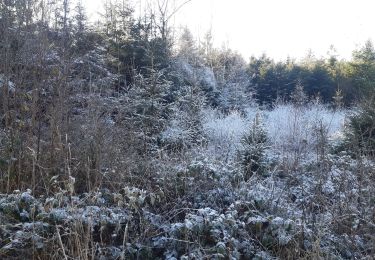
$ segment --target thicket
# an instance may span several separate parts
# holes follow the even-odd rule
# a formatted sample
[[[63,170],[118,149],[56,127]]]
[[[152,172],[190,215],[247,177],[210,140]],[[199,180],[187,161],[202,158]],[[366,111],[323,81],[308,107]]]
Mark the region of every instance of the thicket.
[[[144,259],[236,258],[241,259],[304,258],[357,258],[374,255],[373,199],[374,195],[373,156],[373,102],[364,102],[373,91],[375,52],[371,42],[355,52],[351,61],[339,60],[334,53],[327,59],[317,59],[310,55],[305,60],[276,62],[265,56],[251,59],[249,64],[237,53],[227,48],[214,48],[210,32],[199,43],[187,29],[183,29],[178,40],[172,37],[171,19],[179,9],[168,1],[153,1],[145,8],[143,17],[137,17],[129,1],[107,1],[100,21],[93,26],[88,22],[82,2],[38,0],[0,0],[0,126],[0,259],[36,258],[41,259]],[[346,139],[333,140],[343,117],[343,105],[350,105],[363,99],[363,107],[350,119]],[[331,151],[334,142],[338,142],[357,154],[357,158]],[[261,103],[273,108],[259,112]]]

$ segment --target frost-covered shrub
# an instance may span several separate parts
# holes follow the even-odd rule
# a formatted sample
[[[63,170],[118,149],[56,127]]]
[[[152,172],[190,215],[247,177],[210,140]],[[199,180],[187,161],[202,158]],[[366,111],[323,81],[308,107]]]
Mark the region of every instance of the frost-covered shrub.
[[[201,258],[205,256],[210,256],[210,258],[229,258],[233,257],[238,258],[241,256],[250,258],[255,249],[250,243],[246,243],[246,239],[248,235],[245,230],[245,223],[237,219],[237,212],[231,208],[226,213],[222,214],[210,208],[203,208],[187,215],[183,222],[171,224],[168,228],[168,232],[171,239],[160,238],[157,242],[163,241],[167,242],[162,245],[174,250],[174,258],[182,257],[182,259]]]
[[[316,158],[311,156],[315,154],[319,145],[322,143],[322,139],[318,135],[320,130],[323,130],[327,141],[339,142],[342,138],[342,131],[346,116],[347,111],[343,110],[332,110],[321,104],[317,103],[310,103],[303,106],[297,106],[290,104],[278,104],[271,110],[262,110],[264,128],[267,132],[268,141],[270,146],[270,151],[269,156],[279,160],[281,157],[292,158],[297,156],[305,158]],[[234,111],[226,115],[214,110],[206,110],[204,128],[206,133],[209,138],[208,148],[210,156],[227,162],[234,158],[237,150],[241,147],[241,141],[259,110],[259,108],[253,107],[248,107],[244,115]]]
[[[264,112],[264,119],[268,134],[269,139],[273,152],[277,157],[281,156],[283,157],[296,159],[309,158],[315,153],[320,141],[317,138],[317,130],[324,130],[327,140],[335,140],[340,139],[347,112],[343,110],[338,110],[334,111],[319,103],[310,103],[304,106],[294,106],[290,104],[278,104],[270,111]]]
[[[180,151],[187,147],[188,147],[189,131],[188,129],[184,129],[181,125],[180,121],[179,121],[175,119],[170,121],[170,126],[166,128],[166,130],[161,133],[161,140],[162,144],[167,150],[172,151]]]
[[[39,214],[44,211],[40,204],[31,194],[31,190],[27,190],[26,192],[20,193],[19,191],[15,191],[14,194],[7,196],[0,196],[0,215],[3,215],[7,220],[12,222],[17,221],[25,222],[30,220],[30,219],[34,218]]]
[[[291,104],[279,103],[271,110],[262,110],[263,121],[264,129],[266,130],[269,147],[267,155],[271,165],[278,166],[282,160],[284,168],[279,167],[280,170],[287,169],[293,169],[300,164],[301,161],[310,160],[314,160],[326,154],[329,149],[330,144],[337,143],[342,139],[342,130],[347,111],[343,110],[332,110],[321,104],[317,102],[299,106]],[[236,153],[242,146],[241,142],[242,138],[248,130],[253,119],[259,111],[259,108],[253,107],[248,107],[244,115],[237,112],[233,112],[226,115],[214,110],[206,110],[204,128],[209,140],[208,146],[205,152],[208,156],[227,163],[233,162],[236,157]]]
[[[245,133],[249,124],[248,119],[240,114],[239,112],[235,111],[232,112],[227,115],[224,115],[217,111],[211,110],[205,110],[205,119],[204,128],[206,133],[209,138],[208,148],[212,153],[215,157],[221,160],[228,161],[232,159],[240,145],[241,139]]]

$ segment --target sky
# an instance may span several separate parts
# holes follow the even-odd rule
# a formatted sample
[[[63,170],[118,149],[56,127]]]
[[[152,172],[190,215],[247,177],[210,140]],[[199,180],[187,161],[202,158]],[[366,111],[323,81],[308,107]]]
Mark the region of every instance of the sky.
[[[277,60],[285,59],[289,56],[293,58],[304,58],[310,49],[317,57],[326,56],[332,44],[341,58],[350,59],[353,50],[360,47],[369,39],[375,39],[375,0],[369,0],[192,0],[181,9],[175,16],[172,24],[177,28],[187,26],[197,38],[202,37],[211,27],[216,47],[226,45],[242,54],[246,59],[253,55],[258,57],[264,53]],[[95,14],[102,9],[104,0],[84,0],[90,17],[95,18]],[[147,0],[132,0],[135,4],[143,3]],[[185,0],[175,0],[179,3]],[[139,8],[138,4],[135,8]]]

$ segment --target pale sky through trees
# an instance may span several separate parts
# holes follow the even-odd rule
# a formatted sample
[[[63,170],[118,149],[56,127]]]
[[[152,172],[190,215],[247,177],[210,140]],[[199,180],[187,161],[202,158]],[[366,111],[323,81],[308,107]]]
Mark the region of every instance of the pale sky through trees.
[[[341,57],[348,59],[354,49],[369,39],[375,39],[375,15],[373,15],[375,4],[373,0],[276,0],[192,0],[175,16],[175,26],[187,25],[196,37],[201,36],[212,26],[214,39],[217,46],[227,43],[229,47],[240,52],[246,58],[252,55],[260,56],[264,51],[270,56],[277,59],[283,59],[289,56],[299,58],[305,56],[309,48],[319,57],[327,54],[329,47],[333,44]],[[91,16],[102,9],[104,0],[84,0]],[[140,0],[132,1],[139,4]],[[142,0],[143,4],[147,0]]]

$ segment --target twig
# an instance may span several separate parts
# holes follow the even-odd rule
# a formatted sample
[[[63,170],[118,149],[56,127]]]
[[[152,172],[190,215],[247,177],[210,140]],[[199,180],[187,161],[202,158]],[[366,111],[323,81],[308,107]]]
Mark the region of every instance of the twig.
[[[68,260],[68,258],[65,252],[64,246],[62,242],[61,236],[59,230],[59,228],[56,224],[56,229],[57,233],[58,241],[63,253],[64,259],[67,260]]]

